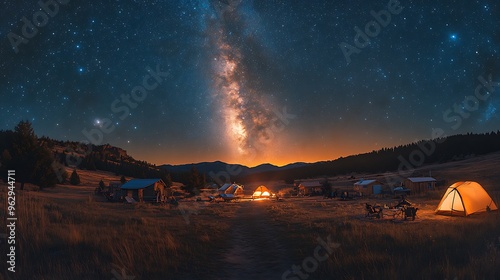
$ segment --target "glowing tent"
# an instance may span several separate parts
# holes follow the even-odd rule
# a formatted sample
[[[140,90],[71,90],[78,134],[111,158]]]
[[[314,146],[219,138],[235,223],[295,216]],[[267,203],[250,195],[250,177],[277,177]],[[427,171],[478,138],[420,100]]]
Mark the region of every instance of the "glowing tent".
[[[448,188],[445,193],[436,210],[436,214],[451,215],[466,216],[478,212],[483,212],[489,210],[497,210],[498,208],[489,195],[479,183],[467,181],[465,182],[459,182],[455,183]]]
[[[266,187],[262,185],[258,187],[257,188],[254,192],[252,196],[252,198],[263,198],[270,197],[271,195],[271,191]]]

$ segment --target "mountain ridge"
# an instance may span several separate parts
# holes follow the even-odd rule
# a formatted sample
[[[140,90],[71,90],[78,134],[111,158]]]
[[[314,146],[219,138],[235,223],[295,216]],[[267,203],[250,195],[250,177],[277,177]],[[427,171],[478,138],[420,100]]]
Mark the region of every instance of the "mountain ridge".
[[[270,172],[282,170],[286,170],[294,168],[306,166],[311,163],[297,162],[288,164],[281,166],[274,165],[270,163],[264,163],[253,167],[249,167],[241,164],[232,164],[217,160],[212,162],[203,162],[184,164],[172,165],[174,164],[165,164],[158,166],[160,169],[164,169],[170,172],[189,172],[194,166],[197,170],[202,173],[207,173],[207,174],[212,172],[216,174],[223,171],[229,171],[233,170],[238,171],[238,175],[244,176],[264,172]]]

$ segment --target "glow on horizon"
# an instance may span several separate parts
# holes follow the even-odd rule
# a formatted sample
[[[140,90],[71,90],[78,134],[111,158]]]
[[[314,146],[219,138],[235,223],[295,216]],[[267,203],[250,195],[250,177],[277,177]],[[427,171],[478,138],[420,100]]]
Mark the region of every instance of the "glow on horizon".
[[[130,155],[139,160],[144,160],[157,165],[169,164],[176,165],[221,161],[230,164],[240,164],[250,167],[254,167],[263,164],[271,164],[277,166],[284,166],[290,164],[299,162],[310,163],[333,160],[352,155],[365,153],[380,149],[384,147],[391,147],[397,143],[388,143],[388,145],[383,145],[378,148],[372,144],[368,144],[362,145],[361,143],[353,142],[349,144],[325,147],[318,145],[308,145],[300,149],[284,149],[284,151],[265,157],[253,156],[251,161],[244,158],[246,157],[235,158],[228,153],[218,152],[212,153],[208,153],[201,155],[197,150],[190,153],[177,153],[174,155],[166,151],[162,154],[157,151],[138,151],[134,149],[128,151]]]

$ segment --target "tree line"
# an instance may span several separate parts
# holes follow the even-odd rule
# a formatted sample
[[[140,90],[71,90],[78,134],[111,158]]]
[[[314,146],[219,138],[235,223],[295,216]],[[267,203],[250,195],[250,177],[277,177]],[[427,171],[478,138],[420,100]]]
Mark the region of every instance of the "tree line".
[[[355,173],[378,173],[398,171],[401,168],[406,171],[410,167],[416,168],[422,165],[460,160],[471,157],[490,153],[500,151],[500,131],[480,134],[469,133],[464,135],[457,135],[439,138],[431,140],[425,140],[389,148],[385,148],[367,153],[359,154],[346,157],[341,157],[335,160],[319,162],[296,168],[284,170],[266,172],[259,174],[238,177],[238,181],[247,182],[253,181],[282,179],[290,183],[296,179],[315,178],[329,176],[334,176]]]
[[[148,162],[137,160],[126,154],[125,150],[107,144],[98,146],[92,145],[83,145],[79,142],[54,140],[44,136],[36,137],[30,121],[22,121],[12,130],[0,131],[0,178],[7,180],[7,170],[16,169],[16,179],[21,184],[20,188],[23,189],[26,183],[36,184],[41,188],[56,186],[56,183],[78,185],[80,180],[77,170],[86,170],[93,171],[98,170],[112,172],[116,175],[138,178],[161,178],[169,188],[173,181],[180,182],[184,184],[189,192],[194,193],[196,189],[202,188],[206,183],[205,174],[199,172],[194,168],[188,172],[171,173],[166,170]],[[74,169],[71,175],[67,174],[66,167]]]
[[[92,151],[85,156],[80,149],[81,143],[55,140],[45,137],[36,137],[30,121],[20,121],[13,130],[0,131],[0,149],[1,153],[0,164],[0,178],[6,180],[7,170],[12,169],[16,170],[16,179],[20,184],[20,188],[24,189],[26,183],[36,184],[41,188],[54,186],[58,183],[70,183],[75,185],[80,183],[79,177],[76,170],[99,170],[113,172],[117,175],[123,175],[136,178],[161,178],[169,187],[172,183],[170,174],[144,161],[138,161],[129,156],[122,156],[117,160],[116,153],[108,152],[118,149],[109,145],[93,146],[87,147]],[[63,167],[69,167],[74,169],[70,177]],[[58,151],[57,147],[63,147],[63,151]]]

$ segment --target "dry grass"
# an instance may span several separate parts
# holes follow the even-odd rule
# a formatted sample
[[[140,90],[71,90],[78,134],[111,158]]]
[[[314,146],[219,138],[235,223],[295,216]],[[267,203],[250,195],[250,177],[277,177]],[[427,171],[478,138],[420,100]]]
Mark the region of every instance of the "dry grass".
[[[419,199],[415,201],[421,209],[416,221],[407,221],[387,219],[374,220],[364,217],[363,201],[345,202],[327,200],[305,199],[270,205],[268,209],[274,219],[289,231],[285,237],[292,244],[296,244],[295,249],[292,253],[296,264],[301,264],[303,259],[309,256],[317,245],[316,238],[320,237],[324,239],[330,234],[332,242],[341,243],[340,247],[334,251],[327,262],[321,263],[317,271],[312,274],[313,279],[329,279],[333,276],[337,279],[455,279],[494,279],[500,272],[500,250],[497,243],[500,237],[500,212],[485,213],[464,218],[440,216],[434,215],[433,211],[438,202]],[[380,204],[392,202],[381,200]]]
[[[89,186],[86,194],[81,194],[78,200],[66,200],[52,199],[34,192],[19,192],[17,196],[18,234],[18,249],[23,255],[18,259],[16,279],[112,279],[113,272],[123,272],[138,279],[207,279],[220,265],[218,257],[224,252],[223,244],[227,241],[230,224],[225,222],[235,217],[242,204],[236,203],[207,203],[183,202],[192,206],[188,224],[178,208],[145,204],[131,205],[96,201]],[[326,262],[322,262],[309,279],[430,279],[494,279],[500,272],[500,249],[496,243],[500,235],[500,211],[464,218],[433,215],[433,211],[438,201],[422,198],[414,199],[420,209],[417,221],[372,220],[364,217],[363,203],[376,201],[368,200],[346,202],[317,198],[288,199],[283,202],[270,201],[262,204],[270,214],[272,224],[282,228],[286,235],[281,236],[293,263],[300,265],[317,245],[316,238],[331,236],[332,241],[341,244]],[[390,200],[378,199],[379,204],[393,204]],[[5,191],[1,195],[5,200]]]
[[[96,202],[92,195],[82,196],[79,202],[50,199],[33,192],[17,192],[17,213],[18,218],[17,233],[18,250],[17,271],[15,275],[8,275],[17,279],[112,279],[114,271],[119,273],[123,270],[127,275],[140,276],[135,279],[163,279],[167,272],[174,272],[181,277],[187,279],[204,273],[204,267],[193,268],[189,266],[192,256],[198,256],[200,261],[208,261],[206,256],[213,252],[228,226],[223,223],[212,223],[206,218],[213,213],[197,207],[197,214],[189,217],[189,225],[177,208],[147,205],[135,206],[123,204]],[[6,193],[0,192],[1,199],[5,199]]]
[[[59,186],[39,192],[25,191],[17,193],[17,271],[15,275],[9,274],[11,279],[118,279],[114,273],[134,276],[138,279],[209,279],[220,266],[220,258],[224,253],[224,244],[232,238],[228,234],[232,222],[239,222],[237,212],[242,206],[238,203],[203,203],[183,201],[179,207],[113,203],[104,202],[104,198],[92,195],[99,181],[119,180],[117,176],[103,172],[78,171],[85,186]],[[280,235],[293,263],[300,265],[305,258],[310,256],[317,244],[316,238],[331,236],[332,241],[341,244],[325,262],[321,262],[318,268],[308,279],[494,279],[500,275],[500,211],[465,218],[437,216],[433,213],[444,189],[411,199],[419,209],[417,221],[370,220],[364,217],[364,202],[394,204],[391,200],[375,199],[348,202],[311,198],[291,198],[281,202],[270,201],[261,204],[270,214],[269,222],[286,234]],[[473,180],[481,183],[499,204],[500,192],[497,185],[500,154],[495,154],[490,158],[477,158],[431,167],[434,176],[454,182],[460,180]],[[0,187],[0,199],[6,201],[5,185]],[[5,263],[5,254],[1,253],[0,260]],[[351,183],[347,178],[344,183],[339,180],[338,184]],[[416,172],[426,173],[425,168]]]

